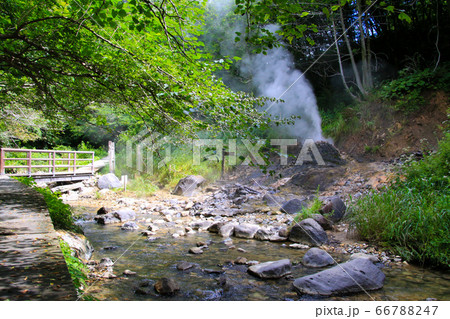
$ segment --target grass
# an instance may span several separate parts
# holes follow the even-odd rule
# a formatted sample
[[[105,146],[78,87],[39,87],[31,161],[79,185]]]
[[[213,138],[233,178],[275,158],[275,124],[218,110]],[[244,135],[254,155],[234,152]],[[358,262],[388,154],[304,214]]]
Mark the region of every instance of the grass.
[[[439,144],[438,152],[427,156],[421,162],[415,162],[408,166],[403,168],[403,179],[398,179],[393,185],[379,192],[375,191],[357,201],[354,206],[351,221],[356,227],[361,238],[384,246],[408,261],[426,265],[449,268],[450,264],[449,248],[450,244],[450,204],[449,200],[450,190],[450,133],[446,133],[445,137]]]
[[[77,258],[72,256],[72,252],[70,248],[67,243],[60,239],[60,247],[64,257],[70,274],[74,285],[77,292],[78,297],[82,296],[81,300],[87,301],[90,300],[94,300],[93,296],[85,295],[83,291],[87,286],[86,282],[88,279],[87,275],[89,271],[86,265]]]
[[[298,223],[299,222],[307,218],[311,218],[313,215],[318,214],[323,204],[318,198],[319,197],[315,197],[312,203],[309,207],[304,207],[301,212],[297,213],[298,214],[294,217],[294,221]]]
[[[321,112],[322,122],[322,129],[325,136],[333,138],[334,141],[337,142],[345,136],[355,132],[361,127],[361,122],[358,116],[357,106],[354,105],[346,107],[342,105],[336,109],[332,111],[325,112]]]
[[[126,190],[134,192],[139,196],[143,196],[151,194],[162,188],[171,189],[176,186],[179,180],[189,175],[202,175],[209,183],[218,180],[221,176],[221,160],[214,150],[206,147],[201,147],[200,160],[196,163],[194,160],[192,145],[179,145],[177,146],[171,145],[170,159],[165,163],[161,164],[165,153],[165,149],[160,149],[158,153],[154,153],[153,171],[149,170],[147,166],[147,160],[145,153],[143,155],[142,166],[139,171],[136,166],[136,160],[134,151],[132,161],[133,167],[128,167],[127,154],[125,149],[119,150],[116,156],[116,176],[128,175],[130,180]],[[238,142],[237,147],[237,155],[247,156],[246,148]],[[231,167],[226,158],[224,169],[226,173]],[[238,164],[243,159],[237,159]],[[229,143],[225,140],[224,145]]]

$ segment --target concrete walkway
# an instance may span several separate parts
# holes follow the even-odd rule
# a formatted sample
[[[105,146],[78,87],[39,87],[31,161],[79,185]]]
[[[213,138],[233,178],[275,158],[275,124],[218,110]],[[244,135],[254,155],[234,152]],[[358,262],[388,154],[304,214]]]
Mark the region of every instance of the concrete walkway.
[[[36,191],[12,179],[0,179],[0,300],[76,300],[76,293],[62,253],[59,246],[59,242],[52,223],[43,197]]]

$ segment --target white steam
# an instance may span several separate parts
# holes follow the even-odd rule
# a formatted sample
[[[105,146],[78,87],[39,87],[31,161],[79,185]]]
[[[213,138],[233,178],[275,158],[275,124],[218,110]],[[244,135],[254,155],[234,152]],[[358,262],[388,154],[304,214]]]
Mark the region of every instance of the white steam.
[[[286,49],[280,47],[268,50],[266,55],[262,54],[254,54],[245,56],[241,61],[240,67],[241,75],[251,79],[253,88],[255,86],[258,95],[282,100],[284,102],[268,102],[266,109],[270,114],[283,118],[287,118],[293,116],[300,116],[300,119],[296,119],[293,125],[286,125],[283,130],[290,136],[299,138],[303,140],[309,138],[316,140],[324,140],[321,129],[321,119],[318,110],[316,99],[313,90],[311,86],[305,77],[300,71],[295,69],[293,59],[291,55]],[[225,56],[233,56],[234,39],[236,35],[235,32],[240,32],[244,34],[245,26],[243,20],[236,22],[233,27],[226,30],[226,39],[220,43],[221,53]],[[209,0],[208,5],[213,8],[218,18],[222,17],[233,9],[234,0]],[[265,27],[273,32],[279,27],[273,25]]]

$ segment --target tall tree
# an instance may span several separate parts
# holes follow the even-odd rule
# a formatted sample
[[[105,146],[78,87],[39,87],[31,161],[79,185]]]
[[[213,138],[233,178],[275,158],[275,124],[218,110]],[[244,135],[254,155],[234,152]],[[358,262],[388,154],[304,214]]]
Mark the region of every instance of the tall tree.
[[[150,129],[164,132],[177,131],[190,134],[197,129],[221,130],[234,128],[238,132],[265,125],[266,119],[254,108],[260,102],[250,96],[232,92],[212,75],[215,70],[226,65],[226,61],[215,61],[201,50],[203,45],[198,39],[203,15],[204,1],[181,0],[176,3],[164,0],[93,0],[5,0],[0,3],[0,95],[2,110],[12,101],[26,107],[38,110],[53,120],[70,117],[79,119],[92,114],[91,110],[106,105],[131,113]]]

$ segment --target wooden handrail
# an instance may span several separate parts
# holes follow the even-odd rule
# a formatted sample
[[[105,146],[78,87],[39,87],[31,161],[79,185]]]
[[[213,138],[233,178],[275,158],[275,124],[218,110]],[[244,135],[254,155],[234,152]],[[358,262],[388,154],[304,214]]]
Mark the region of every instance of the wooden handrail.
[[[95,156],[94,152],[90,151],[43,150],[42,150],[7,148],[0,148],[0,175],[21,176],[33,176],[46,175],[50,174],[54,176],[61,174],[76,176],[78,168],[87,166],[91,168],[91,173],[94,174],[95,170],[94,166]],[[25,169],[27,173],[20,173],[16,172],[12,173],[6,173],[6,169]],[[7,157],[7,153],[25,153],[27,157],[21,157],[15,156]],[[48,157],[43,159],[42,155],[36,158],[33,158],[33,154],[41,154],[43,153],[48,153]],[[33,169],[39,169],[44,168],[48,169],[47,172],[33,172]],[[7,165],[7,161],[22,161],[22,163],[13,163],[17,165]],[[80,158],[81,153],[82,154],[90,155],[89,158]],[[57,168],[67,168],[66,172],[57,171]],[[57,158],[57,155],[63,155],[65,154],[69,155],[65,158]],[[43,165],[43,162],[47,162],[47,165]]]

